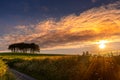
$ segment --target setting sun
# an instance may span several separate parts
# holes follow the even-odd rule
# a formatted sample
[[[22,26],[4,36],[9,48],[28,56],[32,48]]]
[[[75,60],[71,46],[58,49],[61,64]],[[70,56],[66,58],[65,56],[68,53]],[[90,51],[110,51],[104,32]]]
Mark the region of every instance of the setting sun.
[[[98,45],[99,43],[99,48],[102,49],[104,49],[106,46],[107,41],[106,40],[103,40],[99,41]]]
[[[101,49],[103,49],[107,46],[104,44],[100,44],[99,47]]]

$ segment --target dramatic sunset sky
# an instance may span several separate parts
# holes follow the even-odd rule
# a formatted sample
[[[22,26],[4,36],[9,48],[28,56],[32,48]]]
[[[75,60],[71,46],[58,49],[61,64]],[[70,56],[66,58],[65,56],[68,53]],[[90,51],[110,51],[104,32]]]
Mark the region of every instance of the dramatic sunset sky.
[[[23,42],[27,42],[29,43],[33,42],[39,45],[40,45],[42,54],[43,53],[70,53],[78,54],[82,52],[83,51],[89,51],[96,52],[100,50],[99,47],[99,41],[103,40],[106,41],[106,45],[105,51],[119,50],[120,48],[120,0],[0,0],[0,51],[7,51],[8,44],[9,45],[13,43]]]

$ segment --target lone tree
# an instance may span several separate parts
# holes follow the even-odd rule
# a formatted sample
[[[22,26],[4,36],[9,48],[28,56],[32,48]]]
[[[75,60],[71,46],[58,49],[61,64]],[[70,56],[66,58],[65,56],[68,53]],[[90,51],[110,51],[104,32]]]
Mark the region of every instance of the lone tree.
[[[13,52],[20,52],[25,53],[29,52],[32,53],[36,52],[40,52],[40,50],[39,45],[38,45],[34,43],[25,43],[21,42],[23,43],[16,43],[9,45],[8,49],[12,51]]]

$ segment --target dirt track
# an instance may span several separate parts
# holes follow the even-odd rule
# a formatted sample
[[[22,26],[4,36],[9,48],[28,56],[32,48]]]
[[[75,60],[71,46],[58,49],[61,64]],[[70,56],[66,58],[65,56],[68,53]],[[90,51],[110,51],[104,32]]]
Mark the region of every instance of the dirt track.
[[[16,76],[16,80],[37,80],[25,74],[19,72],[13,69],[10,69],[11,72]]]

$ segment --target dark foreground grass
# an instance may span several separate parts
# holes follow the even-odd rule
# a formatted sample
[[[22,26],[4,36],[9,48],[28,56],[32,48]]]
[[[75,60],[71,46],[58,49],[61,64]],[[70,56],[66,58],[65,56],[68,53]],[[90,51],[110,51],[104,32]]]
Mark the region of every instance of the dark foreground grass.
[[[120,55],[118,56],[114,56],[115,63],[116,61],[120,66]]]
[[[38,80],[80,80],[83,75],[83,74],[88,67],[90,63],[90,57],[88,56],[69,56],[67,57],[63,57],[56,59],[52,58],[54,59],[49,58],[39,59],[35,59],[35,58],[30,60],[18,59],[19,58],[15,59],[8,59],[6,60],[8,65],[12,68],[13,68],[19,71],[27,74],[37,79]]]
[[[48,58],[56,57],[60,56],[58,57],[64,56],[66,55],[57,54],[59,55],[55,54],[35,54],[21,53],[0,53],[0,80],[15,80],[14,76],[8,69],[8,64],[10,68],[12,64],[13,66],[14,62],[15,64],[20,62],[21,61],[25,61],[23,60],[28,61],[29,61],[33,59],[38,59],[36,60]],[[5,63],[7,63],[7,61],[10,62],[6,65]]]
[[[0,77],[0,80],[16,80],[16,78],[14,74],[8,70],[4,75]]]
[[[68,55],[60,54],[36,54],[20,53],[1,53],[0,56],[1,59],[10,67],[24,73],[29,75],[37,79],[38,80],[80,80],[84,73],[87,69],[90,63],[90,61],[91,57],[89,56]]]
[[[81,80],[81,79],[84,75],[84,74],[90,65],[91,64],[91,60],[92,60],[94,56],[93,57],[91,56],[69,55],[65,55],[49,54],[31,54],[15,53],[2,53],[4,54],[0,54],[1,59],[10,67],[24,73],[29,75],[37,79],[38,80]],[[118,66],[120,65],[120,56],[112,56]]]

